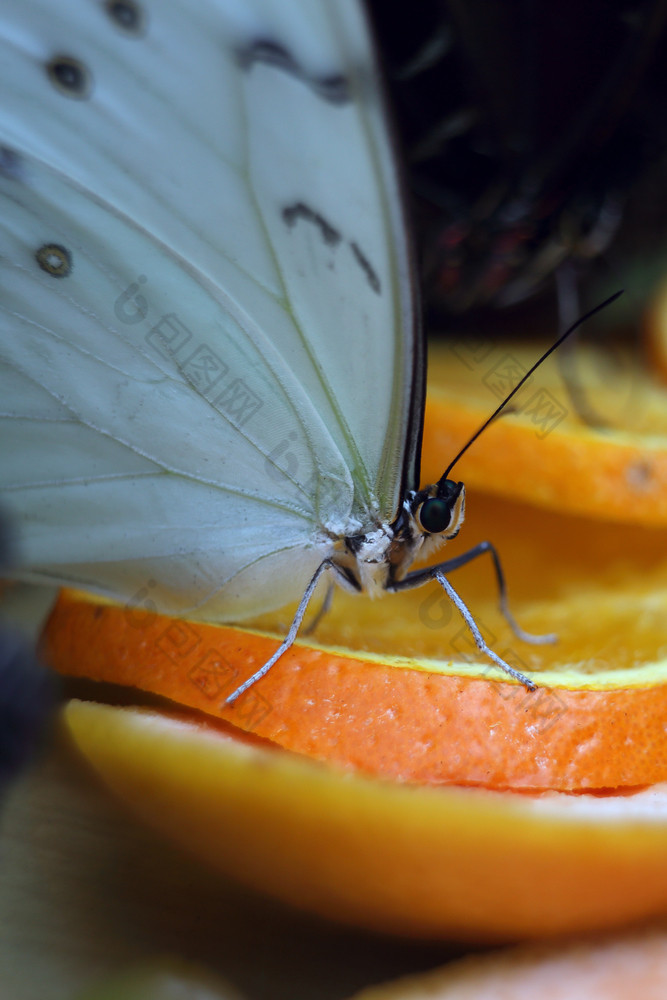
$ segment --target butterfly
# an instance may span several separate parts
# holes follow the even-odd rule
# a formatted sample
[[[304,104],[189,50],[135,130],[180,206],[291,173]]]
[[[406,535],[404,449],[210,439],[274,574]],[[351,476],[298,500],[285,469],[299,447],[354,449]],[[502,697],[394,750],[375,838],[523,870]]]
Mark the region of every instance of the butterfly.
[[[128,601],[142,586],[162,613],[223,622],[239,621],[299,600],[287,638],[270,660],[229,698],[230,702],[263,674],[293,641],[321,577],[357,593],[381,594],[438,581],[459,609],[484,654],[522,683],[535,686],[489,649],[446,573],[487,552],[492,556],[505,615],[521,639],[551,641],[524,633],[509,614],[498,554],[488,541],[437,566],[413,570],[412,563],[458,533],[465,515],[465,487],[446,472],[436,484],[420,487],[419,466],[424,400],[424,351],[401,191],[378,72],[363,9],[358,0],[207,0],[193,6],[184,0],[67,0],[56,7],[47,0],[4,4],[0,39],[4,97],[0,110],[0,293],[1,498],[19,528],[23,580],[70,584]]]

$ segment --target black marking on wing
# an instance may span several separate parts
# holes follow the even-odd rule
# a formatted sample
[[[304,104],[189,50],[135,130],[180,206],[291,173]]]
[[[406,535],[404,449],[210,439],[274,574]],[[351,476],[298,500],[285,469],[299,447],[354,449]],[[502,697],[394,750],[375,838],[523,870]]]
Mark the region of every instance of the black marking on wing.
[[[51,276],[58,278],[63,278],[69,276],[73,268],[72,257],[70,252],[60,244],[51,243],[42,245],[35,253],[35,258],[40,268]]]
[[[125,33],[132,36],[137,36],[144,33],[146,24],[146,15],[141,6],[133,0],[106,0],[105,7],[107,13],[112,22]]]
[[[256,63],[262,63],[281,69],[305,83],[319,96],[331,104],[341,105],[350,102],[350,90],[348,80],[341,74],[320,77],[309,74],[288,49],[278,43],[268,39],[259,39],[236,51],[242,69],[249,70]]]
[[[341,240],[341,235],[326,219],[303,202],[299,202],[283,209],[282,214],[284,220],[291,229],[298,221],[302,219],[316,225],[320,231],[324,242],[330,246],[335,246],[339,244]]]
[[[291,228],[300,220],[304,220],[316,226],[319,230],[325,244],[334,247],[341,243],[342,235],[322,215],[303,202],[298,202],[283,209],[282,216],[287,225]],[[356,260],[364,274],[371,289],[377,294],[381,295],[381,282],[373,267],[356,242],[349,240],[349,245]]]
[[[380,280],[372,266],[359,247],[355,242],[351,242],[350,245],[355,258],[364,272],[371,288],[376,294],[381,295],[381,285]]]
[[[69,56],[59,55],[51,59],[46,66],[46,71],[49,79],[53,86],[62,94],[73,99],[82,100],[89,98],[92,88],[92,75],[87,67],[79,60]]]

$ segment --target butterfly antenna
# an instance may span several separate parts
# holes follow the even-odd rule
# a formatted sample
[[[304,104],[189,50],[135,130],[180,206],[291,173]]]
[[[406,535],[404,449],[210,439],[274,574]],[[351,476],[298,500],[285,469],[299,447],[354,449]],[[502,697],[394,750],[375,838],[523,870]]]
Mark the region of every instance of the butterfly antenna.
[[[620,290],[582,316],[561,335],[542,355],[522,377],[517,384],[489,417],[478,429],[454,458],[441,477],[440,482],[447,480],[453,468],[472,445],[486,429],[501,413],[523,385],[542,364],[573,332],[594,315],[611,304],[623,294],[623,290]]]

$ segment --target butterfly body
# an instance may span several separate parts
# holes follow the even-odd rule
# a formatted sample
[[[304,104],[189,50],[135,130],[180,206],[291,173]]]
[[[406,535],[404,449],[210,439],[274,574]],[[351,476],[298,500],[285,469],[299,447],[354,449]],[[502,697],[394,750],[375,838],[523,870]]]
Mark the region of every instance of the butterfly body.
[[[333,563],[342,586],[346,589],[366,593],[372,597],[382,595],[386,590],[390,568],[389,557],[394,539],[394,533],[390,525],[381,525],[374,530],[361,534],[346,537],[340,550],[336,555]]]

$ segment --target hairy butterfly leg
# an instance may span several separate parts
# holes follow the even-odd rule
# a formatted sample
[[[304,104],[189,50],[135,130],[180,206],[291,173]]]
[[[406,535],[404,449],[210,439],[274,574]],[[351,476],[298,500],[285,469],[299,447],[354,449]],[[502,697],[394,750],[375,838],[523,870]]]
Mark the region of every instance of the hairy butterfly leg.
[[[540,645],[556,643],[558,636],[553,633],[538,635],[527,632],[517,622],[509,608],[505,578],[498,553],[494,545],[488,541],[483,541],[474,547],[458,556],[426,568],[409,573],[405,578],[394,585],[391,589],[397,591],[418,587],[437,577],[436,572],[448,573],[467,564],[474,559],[488,552],[492,557],[499,593],[499,609],[517,637],[527,643]]]
[[[325,571],[335,567],[331,560],[325,559],[316,570],[308,584],[301,599],[285,639],[273,655],[253,675],[240,685],[226,699],[226,704],[232,704],[242,694],[265,675],[283,654],[293,645],[315,589],[320,578]]]

